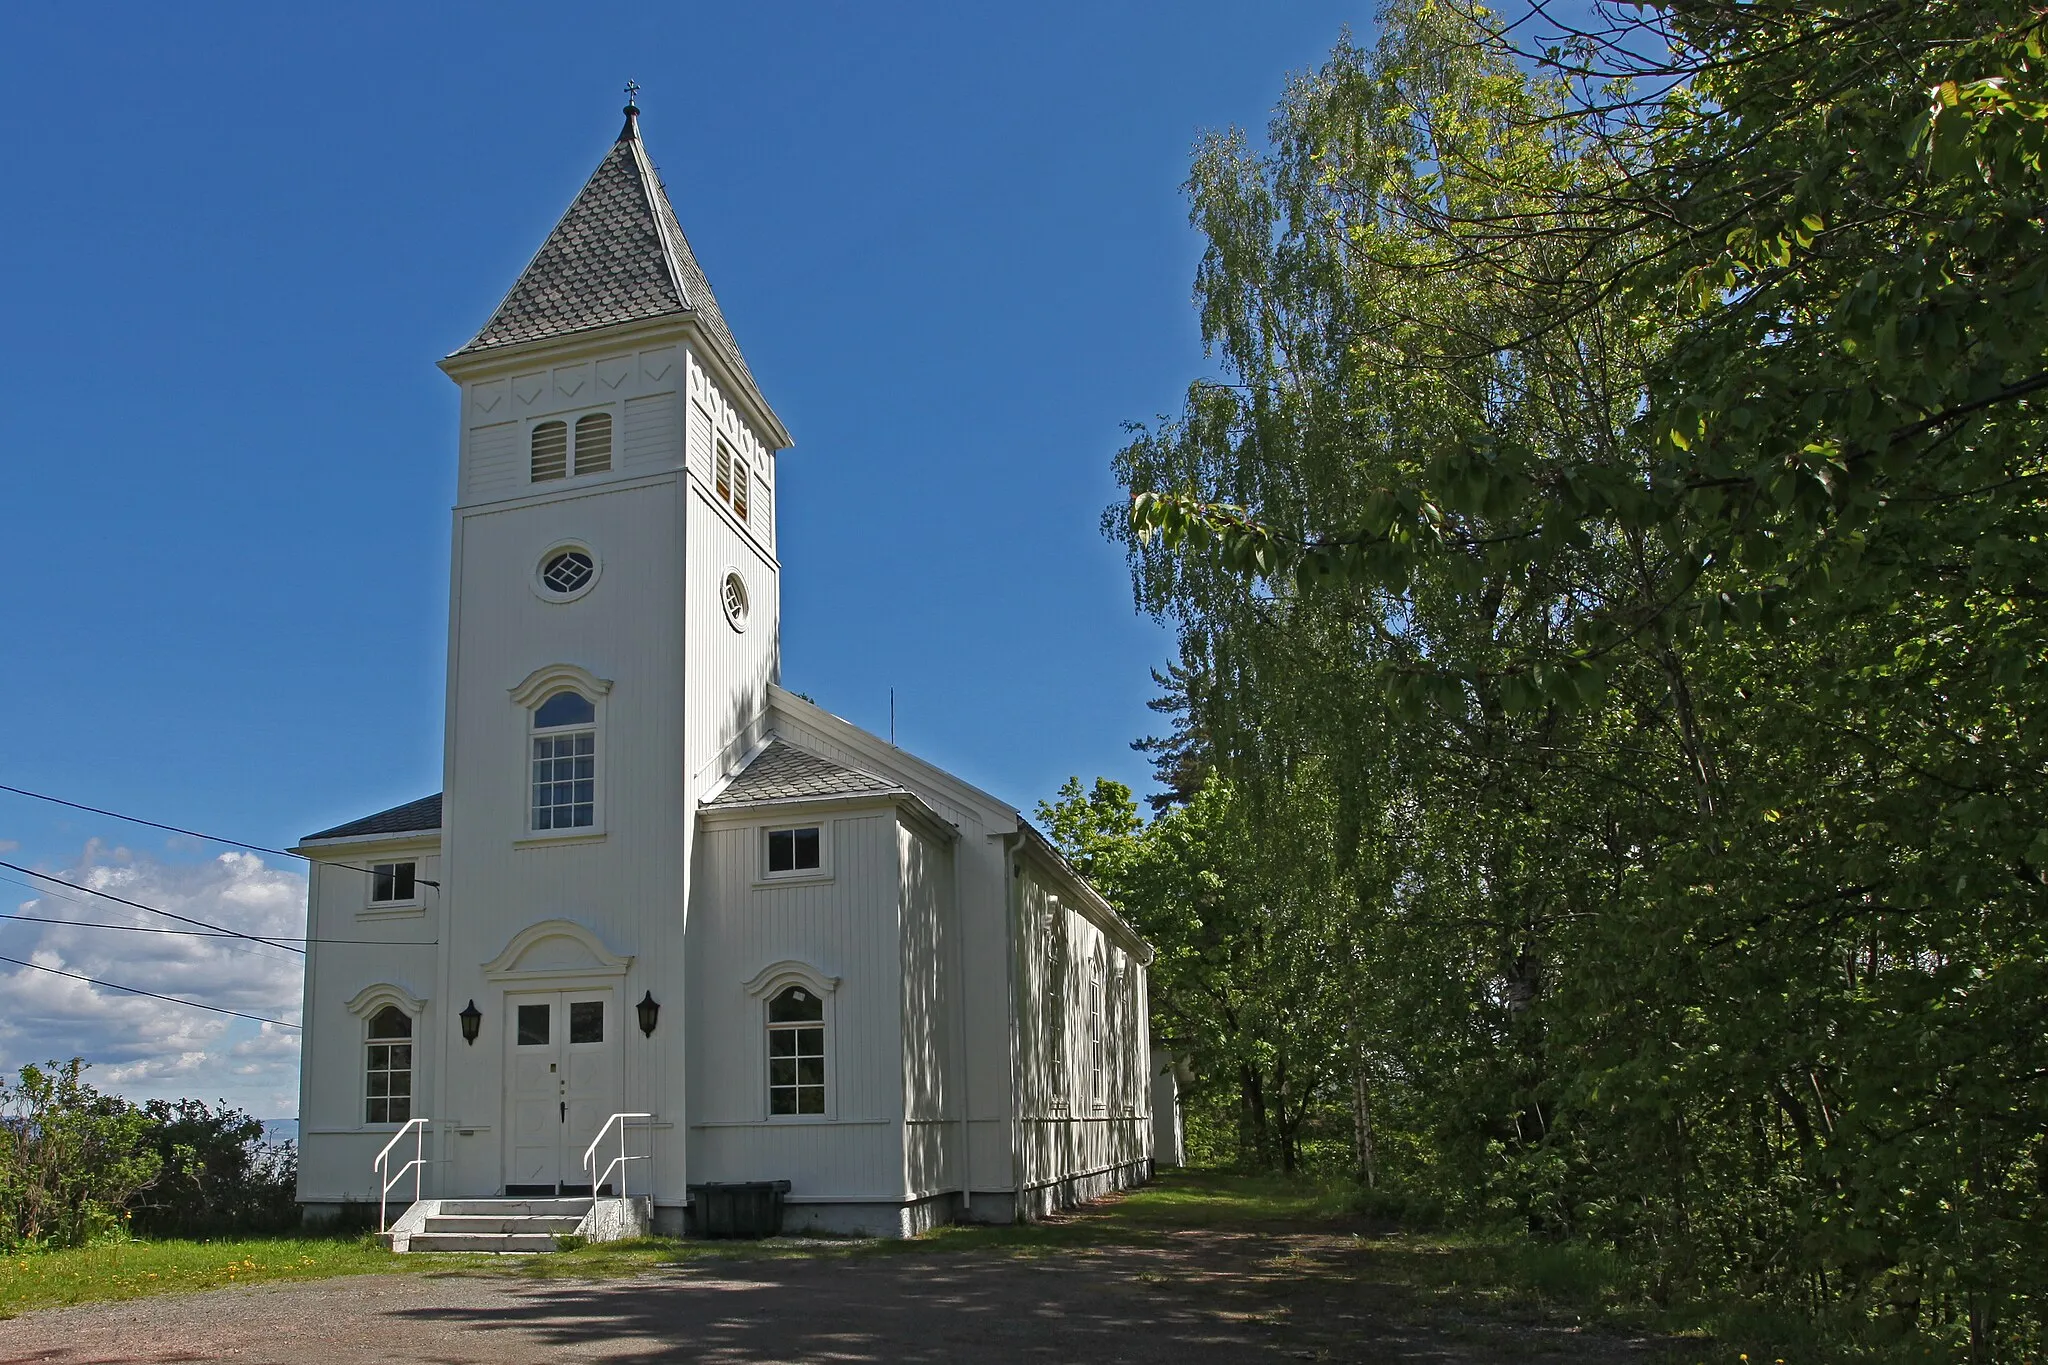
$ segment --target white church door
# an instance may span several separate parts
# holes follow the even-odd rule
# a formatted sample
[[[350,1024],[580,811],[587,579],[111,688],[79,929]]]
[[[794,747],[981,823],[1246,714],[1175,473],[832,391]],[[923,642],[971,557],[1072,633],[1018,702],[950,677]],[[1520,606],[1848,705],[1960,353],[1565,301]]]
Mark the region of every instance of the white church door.
[[[508,1196],[587,1192],[589,1175],[582,1167],[583,1153],[622,1102],[621,1019],[611,991],[602,989],[506,995],[510,1116],[505,1184]]]

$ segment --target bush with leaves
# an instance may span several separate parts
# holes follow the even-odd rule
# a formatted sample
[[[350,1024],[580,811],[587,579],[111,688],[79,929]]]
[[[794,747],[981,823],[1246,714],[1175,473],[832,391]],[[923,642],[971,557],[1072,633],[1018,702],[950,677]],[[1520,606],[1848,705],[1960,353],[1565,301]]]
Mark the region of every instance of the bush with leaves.
[[[149,1122],[144,1134],[161,1161],[161,1176],[148,1190],[139,1192],[134,1203],[133,1231],[154,1236],[204,1237],[232,1233],[243,1235],[279,1231],[297,1225],[295,1148],[290,1144],[265,1143],[262,1122],[224,1103],[211,1107],[198,1100],[149,1100],[141,1107]]]
[[[14,1084],[0,1083],[0,1247],[8,1251],[76,1246],[124,1231],[129,1202],[157,1181],[164,1161],[148,1140],[149,1118],[126,1100],[102,1093],[81,1079],[85,1063],[77,1060],[22,1067]]]

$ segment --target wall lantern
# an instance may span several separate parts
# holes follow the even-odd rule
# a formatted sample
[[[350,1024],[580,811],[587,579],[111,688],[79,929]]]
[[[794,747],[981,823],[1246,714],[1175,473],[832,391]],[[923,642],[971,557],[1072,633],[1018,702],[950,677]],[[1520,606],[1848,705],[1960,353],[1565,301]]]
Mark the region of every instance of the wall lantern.
[[[467,1044],[473,1045],[479,1034],[482,1015],[471,998],[464,1010],[460,1012],[459,1017],[462,1034]]]
[[[660,1006],[652,997],[651,990],[644,994],[643,998],[636,1006],[639,1025],[644,1035],[651,1036],[656,1026]]]

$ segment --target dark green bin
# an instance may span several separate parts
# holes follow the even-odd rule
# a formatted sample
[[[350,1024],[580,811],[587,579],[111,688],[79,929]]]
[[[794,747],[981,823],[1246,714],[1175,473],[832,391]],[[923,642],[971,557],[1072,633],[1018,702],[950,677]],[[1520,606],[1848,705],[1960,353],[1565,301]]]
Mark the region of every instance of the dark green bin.
[[[785,1194],[792,1188],[789,1180],[767,1181],[693,1184],[687,1187],[693,1201],[694,1227],[697,1235],[713,1238],[766,1238],[780,1233]]]

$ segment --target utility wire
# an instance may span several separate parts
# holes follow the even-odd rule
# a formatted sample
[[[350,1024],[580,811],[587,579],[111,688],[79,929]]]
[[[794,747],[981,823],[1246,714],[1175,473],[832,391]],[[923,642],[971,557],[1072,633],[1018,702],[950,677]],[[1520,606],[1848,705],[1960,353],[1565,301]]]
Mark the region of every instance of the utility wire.
[[[75,904],[86,905],[91,903],[78,897],[71,896],[26,882],[14,877],[0,877],[1,881],[32,891],[39,897],[48,897]]]
[[[19,959],[0,955],[0,961],[87,983],[94,986],[109,989],[295,1030],[302,1029],[301,1025],[203,1003],[121,985]]]
[[[116,811],[90,806],[51,795],[0,783],[0,790],[34,799],[207,841],[225,844],[250,851],[313,862],[318,861],[324,866],[337,867],[374,874],[374,868],[344,863],[316,860],[305,854],[263,846],[154,821]],[[439,882],[416,878],[417,883],[439,889]]]
[[[0,866],[23,874],[185,923],[199,928],[218,931],[226,935],[268,945],[303,955],[305,950],[290,943],[230,929],[220,925],[178,914],[90,887],[70,882],[0,859]]]
[[[174,929],[148,925],[128,925],[37,916],[18,913],[0,913],[0,920],[15,920],[62,926],[147,933],[162,935],[236,938],[241,936],[231,931],[215,930]],[[335,938],[307,938],[292,936],[276,936],[280,947],[287,943],[349,944],[367,946],[438,946],[437,941],[339,939]]]

